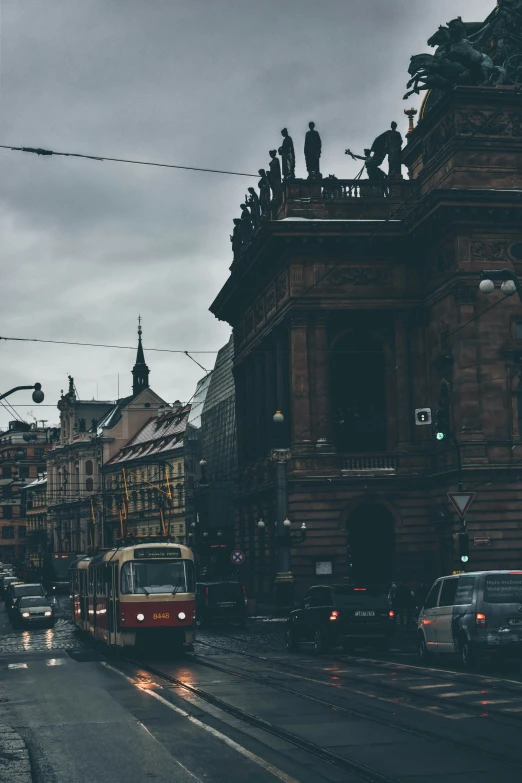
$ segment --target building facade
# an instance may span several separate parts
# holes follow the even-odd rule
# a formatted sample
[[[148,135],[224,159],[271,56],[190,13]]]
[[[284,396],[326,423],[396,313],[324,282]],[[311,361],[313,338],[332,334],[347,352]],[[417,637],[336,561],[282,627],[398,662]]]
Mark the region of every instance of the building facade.
[[[183,406],[179,404],[176,408],[160,407],[156,416],[150,418],[129,442],[103,466],[103,489],[102,498],[104,514],[105,539],[109,545],[128,537],[168,536],[177,542],[185,544],[187,539],[184,484],[185,472],[184,438],[191,405]]]
[[[43,568],[45,557],[52,549],[53,540],[52,529],[48,511],[47,472],[39,475],[37,479],[26,484],[21,490],[22,508],[22,513],[25,517],[27,525],[26,540],[26,560],[28,569],[37,574],[41,574]]]
[[[409,136],[402,156],[411,178],[377,183],[363,180],[292,180],[283,184],[267,215],[234,259],[230,276],[210,310],[232,326],[240,479],[236,487],[236,544],[247,552],[248,577],[255,590],[266,568],[272,585],[276,570],[276,467],[270,458],[274,446],[287,448],[287,513],[295,529],[306,523],[308,540],[292,549],[292,566],[299,594],[311,584],[352,578],[389,584],[393,580],[420,582],[461,567],[452,546],[460,521],[446,498],[459,484],[478,493],[467,517],[471,568],[520,568],[522,556],[520,416],[522,412],[522,308],[519,299],[496,293],[488,301],[478,292],[481,270],[508,268],[522,274],[522,137],[516,87],[461,87],[437,97]],[[448,438],[437,443],[431,426],[416,426],[414,410],[424,407],[447,410],[463,464],[459,476],[457,451]],[[285,418],[276,432],[272,423],[276,410]],[[267,524],[262,539],[256,523],[261,516]]]
[[[148,387],[149,370],[145,362],[142,341],[141,323],[138,332],[138,345],[136,362],[132,371],[133,383],[133,394],[115,401],[79,400],[74,384],[74,379],[70,377],[68,392],[57,402],[60,413],[60,438],[48,456],[47,462],[48,476],[48,505],[53,531],[55,552],[71,552],[84,553],[105,545],[102,468],[135,434],[158,409],[167,403]]]
[[[49,428],[39,428],[20,421],[11,421],[7,431],[0,434],[1,495],[0,500],[0,561],[21,563],[25,559],[28,549],[28,525],[23,494],[24,488],[44,474],[46,467],[46,455],[52,447],[53,439],[58,435],[57,431]]]

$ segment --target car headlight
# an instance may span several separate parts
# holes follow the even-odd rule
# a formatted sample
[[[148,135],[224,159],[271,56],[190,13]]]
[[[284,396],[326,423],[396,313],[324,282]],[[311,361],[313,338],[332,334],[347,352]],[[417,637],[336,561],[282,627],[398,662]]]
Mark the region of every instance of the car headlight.
[[[23,612],[22,615],[22,617],[26,618],[30,617],[30,613],[28,612]]]
[[[186,619],[186,614],[184,612],[180,612],[178,613],[178,617],[181,621],[182,620]]]
[[[144,614],[140,613],[138,613],[136,618],[139,622],[143,622],[145,618]]]
[[[45,616],[48,617],[52,616],[52,611],[45,611]]]

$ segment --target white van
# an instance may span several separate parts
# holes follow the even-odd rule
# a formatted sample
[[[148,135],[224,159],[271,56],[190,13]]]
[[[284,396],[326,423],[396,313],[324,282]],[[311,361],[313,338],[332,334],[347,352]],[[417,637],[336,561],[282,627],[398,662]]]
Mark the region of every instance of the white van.
[[[466,667],[472,666],[482,654],[490,652],[508,652],[522,657],[522,570],[516,571],[496,571],[476,572],[439,578],[430,590],[418,619],[418,649],[421,660],[426,664],[434,653],[458,654]]]

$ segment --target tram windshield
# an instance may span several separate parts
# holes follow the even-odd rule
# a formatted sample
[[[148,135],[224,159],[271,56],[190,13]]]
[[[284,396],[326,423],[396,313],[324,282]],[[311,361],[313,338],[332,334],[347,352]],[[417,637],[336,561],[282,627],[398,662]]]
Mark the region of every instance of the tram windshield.
[[[192,561],[168,560],[155,561],[149,560],[145,562],[128,561],[123,565],[121,573],[121,593],[126,594],[189,593],[195,590],[194,566]]]

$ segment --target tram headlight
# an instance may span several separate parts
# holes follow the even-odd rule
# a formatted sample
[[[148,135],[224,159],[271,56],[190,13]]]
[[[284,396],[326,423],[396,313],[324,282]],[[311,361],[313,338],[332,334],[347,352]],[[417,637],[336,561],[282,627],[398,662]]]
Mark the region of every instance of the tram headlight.
[[[185,620],[186,618],[186,614],[183,612],[179,612],[178,615],[178,619],[181,620]]]
[[[136,618],[139,622],[143,622],[145,618],[145,615],[141,613],[139,613]]]

